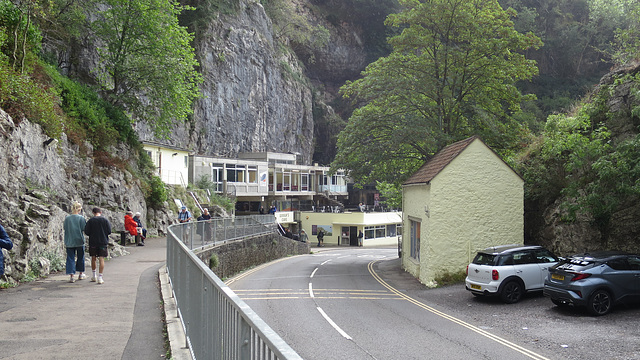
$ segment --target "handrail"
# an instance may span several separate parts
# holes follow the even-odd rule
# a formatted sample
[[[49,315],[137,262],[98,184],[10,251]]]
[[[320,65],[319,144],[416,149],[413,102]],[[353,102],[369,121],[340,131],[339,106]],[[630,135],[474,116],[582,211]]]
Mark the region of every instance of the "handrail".
[[[197,222],[169,226],[167,238],[167,269],[179,315],[184,328],[188,346],[194,359],[278,359],[297,360],[302,358],[287,344],[242,300],[226,285],[195,255],[190,246],[181,240],[184,235],[197,229],[197,224],[207,222]],[[226,231],[230,237],[218,241],[230,240],[239,233],[245,233],[247,223],[251,224],[256,231],[260,225],[264,230],[269,228],[261,220],[266,222],[269,218],[237,217],[233,219],[216,219],[220,220],[234,220],[235,224],[246,225],[241,231]]]

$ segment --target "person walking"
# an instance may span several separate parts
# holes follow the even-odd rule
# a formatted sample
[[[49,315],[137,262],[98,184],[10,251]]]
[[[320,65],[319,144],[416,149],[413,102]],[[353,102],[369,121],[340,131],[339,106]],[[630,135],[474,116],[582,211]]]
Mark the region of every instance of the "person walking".
[[[82,280],[86,278],[85,271],[85,242],[84,231],[86,224],[85,217],[79,214],[83,206],[78,202],[74,202],[71,207],[71,214],[66,217],[63,224],[64,234],[64,242],[66,249],[66,274],[70,276],[69,282],[73,283],[76,281],[74,277],[77,271],[79,273],[78,280]]]
[[[324,235],[324,230],[322,229],[321,228],[318,232],[317,236],[318,242],[318,247],[322,247],[324,246],[323,243]]]
[[[102,210],[95,206],[92,210],[94,217],[88,220],[84,230],[85,234],[89,236],[89,251],[91,258],[92,276],[91,281],[100,284],[104,284],[103,275],[105,265],[104,260],[108,255],[108,237],[111,233],[111,225],[108,219],[102,216]],[[96,276],[96,259],[99,263],[98,276]]]
[[[0,226],[0,276],[4,275],[4,255],[2,249],[12,250],[13,244],[5,230],[3,226],[1,224]]]
[[[363,234],[362,230],[360,230],[357,239],[358,237],[358,246],[362,247],[363,245]]]
[[[303,228],[300,233],[300,240],[301,242],[306,243],[308,240],[308,236]]]

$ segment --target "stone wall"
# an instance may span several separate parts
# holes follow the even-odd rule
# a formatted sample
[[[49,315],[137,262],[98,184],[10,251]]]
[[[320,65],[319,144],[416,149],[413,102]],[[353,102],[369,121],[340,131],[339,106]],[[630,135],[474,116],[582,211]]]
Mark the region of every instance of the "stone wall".
[[[310,254],[310,246],[308,242],[304,243],[297,241],[275,234],[269,234],[249,238],[224,244],[198,253],[198,257],[209,266],[212,253],[218,257],[218,266],[210,268],[221,279],[228,278],[249,268],[281,258],[292,255]]]

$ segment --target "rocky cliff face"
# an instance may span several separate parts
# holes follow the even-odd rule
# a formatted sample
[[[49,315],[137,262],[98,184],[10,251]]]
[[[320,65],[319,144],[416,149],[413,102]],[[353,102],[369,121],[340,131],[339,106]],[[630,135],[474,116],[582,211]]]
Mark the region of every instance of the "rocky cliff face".
[[[60,141],[54,140],[43,134],[40,127],[24,119],[18,123],[0,109],[0,191],[0,200],[4,206],[0,207],[0,221],[14,243],[13,249],[6,253],[6,275],[17,281],[32,270],[43,275],[47,275],[51,261],[64,262],[63,222],[70,209],[71,202],[75,200],[83,204],[83,214],[88,218],[94,205],[104,209],[103,215],[109,219],[115,232],[123,229],[123,219],[125,208],[147,214],[146,203],[138,181],[128,171],[95,163],[93,149],[88,144],[82,147],[70,144],[63,135]],[[165,229],[171,215],[164,212],[153,212],[157,222]],[[124,159],[133,158],[126,148],[113,148],[114,155]],[[123,251],[119,245],[114,245],[111,251],[115,256]],[[113,233],[113,240],[119,240],[119,234]]]
[[[640,234],[640,200],[635,196],[629,196],[625,203],[620,205],[612,215],[607,233],[603,233],[598,227],[594,225],[592,219],[583,214],[574,221],[569,223],[563,220],[567,215],[563,203],[570,200],[563,197],[549,201],[530,201],[526,203],[525,214],[525,241],[543,245],[563,256],[579,252],[585,252],[599,250],[619,250],[631,252],[640,252],[640,244],[637,239]],[[640,118],[633,115],[633,109],[640,106],[640,99],[635,95],[637,86],[632,81],[620,82],[616,80],[626,74],[637,76],[640,71],[640,63],[636,63],[609,73],[602,78],[595,92],[605,89],[609,95],[606,102],[606,107],[610,114],[606,121],[607,128],[611,133],[611,144],[615,145],[621,141],[637,135],[640,130]]]

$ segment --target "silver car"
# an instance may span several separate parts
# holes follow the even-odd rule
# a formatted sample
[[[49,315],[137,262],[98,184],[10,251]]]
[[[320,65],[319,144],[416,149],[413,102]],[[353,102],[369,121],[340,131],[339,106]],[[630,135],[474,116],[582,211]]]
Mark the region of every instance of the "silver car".
[[[597,252],[574,255],[563,260],[551,268],[544,285],[543,294],[551,299],[556,306],[571,305],[586,307],[590,313],[597,316],[607,314],[616,303],[640,301],[640,256],[621,252]]]

